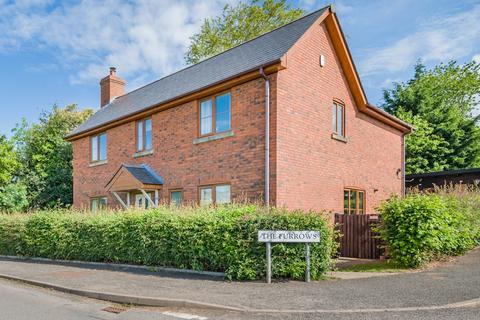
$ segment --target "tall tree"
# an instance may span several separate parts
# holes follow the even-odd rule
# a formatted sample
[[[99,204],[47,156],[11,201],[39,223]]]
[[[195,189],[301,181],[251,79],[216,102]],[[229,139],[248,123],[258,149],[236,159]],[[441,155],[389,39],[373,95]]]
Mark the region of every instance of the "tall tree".
[[[16,170],[19,168],[19,164],[13,143],[6,138],[3,134],[0,138],[0,188],[4,187],[10,183]]]
[[[24,185],[15,180],[15,175],[20,166],[14,146],[13,142],[4,136],[0,136],[0,212],[9,212],[20,211],[26,208],[28,204],[26,197],[26,189]]]
[[[72,148],[70,143],[64,140],[64,136],[85,120],[92,114],[92,110],[79,110],[76,105],[70,105],[63,108],[54,106],[51,111],[42,112],[39,122],[29,126],[24,122],[14,130],[14,137],[22,166],[18,174],[18,180],[26,186],[28,194],[29,206],[33,208],[59,206],[65,206],[72,203]]]
[[[301,17],[304,12],[302,9],[291,8],[284,0],[251,0],[249,3],[241,2],[234,6],[228,4],[223,8],[223,12],[220,16],[210,19],[205,20],[200,32],[191,37],[191,43],[185,57],[187,64],[193,64],[231,48]]]
[[[473,62],[460,65],[453,61],[446,64],[441,64],[430,70],[420,63],[416,64],[414,77],[407,82],[395,84],[393,89],[384,91],[384,99],[383,108],[387,111],[408,122],[412,122],[417,128],[407,139],[406,147],[407,165],[406,169],[407,173],[414,173],[475,167],[480,165],[480,130],[478,126],[480,102],[480,64]]]

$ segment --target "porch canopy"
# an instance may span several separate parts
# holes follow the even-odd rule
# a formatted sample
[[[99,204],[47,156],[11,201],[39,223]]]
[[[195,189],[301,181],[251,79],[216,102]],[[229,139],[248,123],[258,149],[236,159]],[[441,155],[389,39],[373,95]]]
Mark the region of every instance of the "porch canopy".
[[[162,186],[164,182],[163,178],[147,165],[146,164],[138,165],[134,165],[122,164],[121,166],[107,184],[105,188],[115,196],[115,197],[124,208],[130,207],[130,192],[141,192],[152,207],[158,207],[158,191]],[[123,193],[126,195],[126,201],[119,195]],[[153,190],[155,196],[153,200],[150,195]]]

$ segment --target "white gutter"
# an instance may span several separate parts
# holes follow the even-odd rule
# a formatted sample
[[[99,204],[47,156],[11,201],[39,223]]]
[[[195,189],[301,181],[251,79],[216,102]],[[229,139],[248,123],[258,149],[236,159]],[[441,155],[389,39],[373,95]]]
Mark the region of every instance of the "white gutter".
[[[270,206],[270,160],[269,162],[270,156],[270,122],[269,124],[270,116],[270,84],[269,80],[264,71],[262,66],[259,71],[265,81],[265,191],[264,189],[265,204],[267,208]]]

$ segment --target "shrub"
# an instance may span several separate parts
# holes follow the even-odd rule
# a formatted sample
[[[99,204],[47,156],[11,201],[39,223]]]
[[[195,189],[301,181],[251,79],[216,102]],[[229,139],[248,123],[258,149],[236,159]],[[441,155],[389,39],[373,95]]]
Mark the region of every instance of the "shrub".
[[[257,231],[263,229],[290,230],[319,230],[321,234],[321,243],[311,245],[311,263],[312,279],[318,279],[330,267],[333,244],[333,232],[326,219],[320,213],[271,209],[272,213],[265,213],[263,209],[254,205],[233,205],[215,208],[201,208],[179,209],[163,207],[147,211],[137,211],[110,213],[81,213],[63,210],[40,212],[27,215],[0,215],[0,254],[15,255],[58,259],[128,263],[225,272],[230,279],[259,279],[265,276],[265,245],[257,242]],[[303,279],[305,266],[304,246],[300,244],[279,244],[272,246],[273,276],[282,278]]]
[[[475,212],[476,218],[472,218],[474,214],[471,210],[471,206],[457,197],[435,194],[415,194],[402,198],[395,197],[381,205],[380,210],[382,219],[378,229],[381,238],[385,241],[387,252],[393,260],[407,267],[418,267],[429,261],[447,255],[455,255],[460,254],[474,247],[478,242],[480,234],[478,230],[480,220],[477,212]],[[480,197],[476,195],[477,209]]]
[[[10,213],[15,212],[20,212],[24,210],[28,207],[27,190],[25,186],[21,184],[17,183],[11,183],[0,189],[0,212]]]

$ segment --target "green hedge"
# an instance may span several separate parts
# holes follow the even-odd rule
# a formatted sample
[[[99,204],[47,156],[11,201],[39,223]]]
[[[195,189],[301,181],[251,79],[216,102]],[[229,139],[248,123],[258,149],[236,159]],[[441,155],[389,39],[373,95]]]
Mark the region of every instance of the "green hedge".
[[[332,230],[327,221],[321,214],[313,212],[274,210],[270,213],[265,213],[262,208],[252,205],[237,206],[233,205],[218,208],[174,209],[167,207],[144,211],[90,214],[67,211],[41,212],[19,215],[0,215],[0,254],[58,259],[126,263],[225,272],[230,279],[259,279],[265,276],[265,245],[257,242],[257,231],[263,229],[290,230],[321,230],[321,243],[312,245],[312,278],[317,279],[330,268],[332,251],[334,247]],[[279,244],[273,246],[273,277],[302,279],[304,275],[304,246],[300,244]]]
[[[382,219],[378,229],[380,236],[385,242],[388,255],[395,261],[406,267],[418,267],[429,261],[448,255],[459,255],[479,244],[480,236],[480,194],[471,194],[467,197],[450,194],[415,194],[402,198],[395,197],[382,204],[380,210]]]

